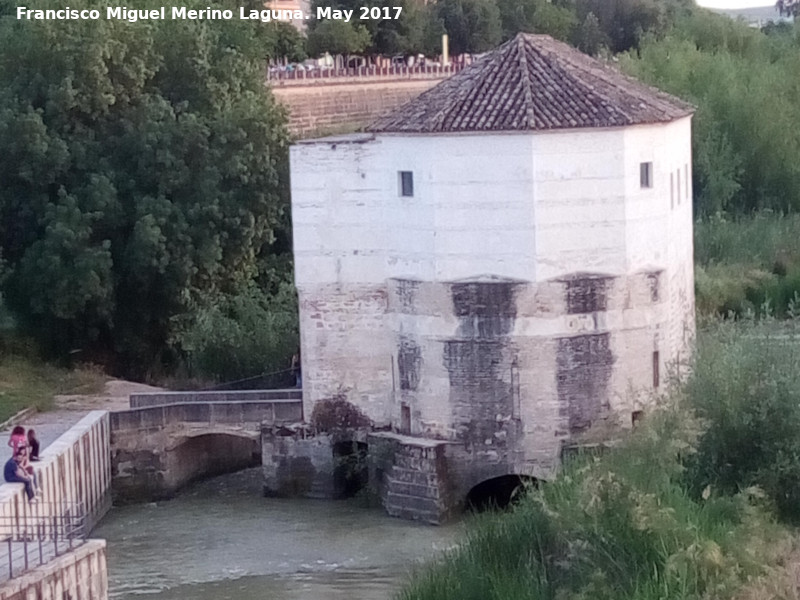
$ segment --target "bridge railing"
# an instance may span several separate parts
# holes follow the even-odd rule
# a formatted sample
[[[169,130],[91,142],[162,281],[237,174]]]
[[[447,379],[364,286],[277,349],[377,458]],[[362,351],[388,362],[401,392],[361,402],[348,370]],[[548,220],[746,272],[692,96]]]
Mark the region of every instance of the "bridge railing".
[[[352,68],[318,68],[299,70],[278,70],[274,68],[269,69],[267,73],[267,80],[271,82],[286,83],[310,83],[316,81],[324,81],[348,78],[389,79],[446,78],[460,71],[464,65],[454,63],[447,65],[395,66],[384,67],[368,66]]]
[[[138,394],[131,394],[129,398],[129,405],[132,409],[177,404],[210,403],[239,402],[246,402],[257,401],[261,402],[291,400],[302,401],[302,390],[297,388],[263,390],[261,389],[237,390],[180,391],[168,392],[158,392]]]
[[[110,413],[111,432],[136,431],[160,428],[179,423],[196,426],[203,425],[238,425],[267,423],[282,424],[297,422],[302,420],[302,401],[298,399],[272,399],[274,400],[186,402],[136,408],[125,411],[117,411]]]

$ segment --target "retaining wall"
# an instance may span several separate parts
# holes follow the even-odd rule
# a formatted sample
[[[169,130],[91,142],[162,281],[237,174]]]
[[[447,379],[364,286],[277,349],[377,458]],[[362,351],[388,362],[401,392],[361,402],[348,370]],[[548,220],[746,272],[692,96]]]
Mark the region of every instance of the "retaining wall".
[[[261,422],[276,423],[285,423],[303,420],[301,400],[254,400],[252,401],[211,401],[199,403],[187,402],[145,407],[111,413],[110,420],[111,431],[115,433],[120,432],[160,428],[177,423],[214,425],[219,424],[238,425],[259,424],[254,430],[258,430]]]
[[[54,559],[46,564],[31,570],[21,576],[6,582],[0,587],[0,600],[107,600],[108,594],[106,563],[106,544],[104,540],[89,540],[72,551]]]
[[[408,79],[393,81],[376,80],[371,82],[365,78],[354,78],[350,81],[340,82],[310,82],[306,85],[286,85],[274,84],[271,89],[277,100],[287,108],[289,113],[289,131],[297,137],[312,137],[360,129],[373,121],[414,98],[443,80],[444,76],[436,78]]]
[[[0,487],[0,538],[11,533],[21,520],[53,516],[63,508],[81,504],[86,515],[85,533],[89,532],[111,506],[110,488],[111,484],[110,435],[109,413],[105,411],[93,411],[41,452],[41,461],[33,464],[43,493],[39,504],[29,504],[22,484],[3,483]]]

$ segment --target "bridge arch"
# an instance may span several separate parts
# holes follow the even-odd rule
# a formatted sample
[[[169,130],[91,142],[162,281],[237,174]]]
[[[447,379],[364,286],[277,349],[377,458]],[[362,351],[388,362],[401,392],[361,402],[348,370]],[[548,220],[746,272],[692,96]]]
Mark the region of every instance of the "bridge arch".
[[[190,482],[261,465],[261,449],[260,436],[249,432],[218,429],[208,431],[194,432],[174,438],[165,452],[165,481],[167,489],[173,493]]]
[[[465,510],[479,512],[494,508],[504,509],[510,506],[519,496],[526,486],[538,486],[539,480],[531,476],[511,473],[485,479],[472,486],[466,495],[465,504]]]

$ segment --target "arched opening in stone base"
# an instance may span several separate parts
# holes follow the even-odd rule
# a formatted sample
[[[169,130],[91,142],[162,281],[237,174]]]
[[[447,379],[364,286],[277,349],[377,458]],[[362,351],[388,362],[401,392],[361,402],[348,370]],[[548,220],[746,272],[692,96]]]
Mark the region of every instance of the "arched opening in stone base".
[[[472,487],[467,495],[465,506],[466,511],[480,512],[492,509],[506,509],[520,498],[528,486],[538,487],[538,480],[529,476],[512,474],[508,474],[483,481]]]
[[[368,484],[369,477],[368,470],[368,445],[362,442],[350,441],[335,442],[332,447],[334,466],[333,474],[334,494],[336,498],[350,498],[354,496]]]
[[[167,451],[164,477],[167,489],[171,492],[175,492],[188,483],[261,465],[261,443],[258,437],[217,432],[188,437]]]

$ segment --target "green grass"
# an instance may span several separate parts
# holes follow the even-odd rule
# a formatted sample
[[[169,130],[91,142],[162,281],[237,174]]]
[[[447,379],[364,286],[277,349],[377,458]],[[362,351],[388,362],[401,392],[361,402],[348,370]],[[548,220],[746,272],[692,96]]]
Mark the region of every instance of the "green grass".
[[[555,480],[532,492],[510,513],[482,515],[473,522],[464,544],[419,572],[399,595],[398,600],[630,600],[734,598],[759,578],[774,577],[769,569],[791,550],[791,539],[786,529],[775,523],[761,504],[760,494],[752,489],[730,496],[707,495],[706,499],[691,497],[682,484],[682,459],[690,452],[700,431],[698,422],[676,407],[655,412],[623,445],[600,458],[588,457],[566,467]]]
[[[23,409],[29,407],[34,407],[42,411],[52,408],[54,395],[63,394],[89,394],[101,391],[106,378],[98,369],[89,367],[68,370],[25,358],[14,356],[0,356],[0,422],[4,421]]]
[[[695,282],[697,310],[700,315],[719,314],[773,313],[781,317],[800,309],[800,220],[800,215],[783,216],[772,212],[762,212],[752,216],[735,219],[719,217],[698,221],[695,225]]]

